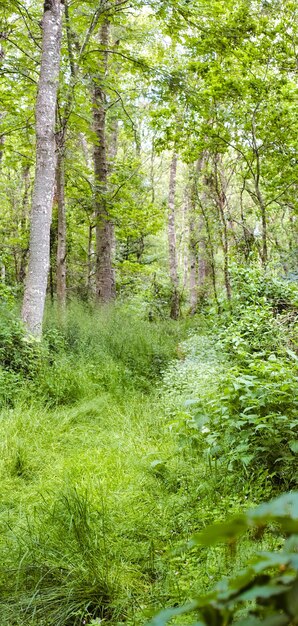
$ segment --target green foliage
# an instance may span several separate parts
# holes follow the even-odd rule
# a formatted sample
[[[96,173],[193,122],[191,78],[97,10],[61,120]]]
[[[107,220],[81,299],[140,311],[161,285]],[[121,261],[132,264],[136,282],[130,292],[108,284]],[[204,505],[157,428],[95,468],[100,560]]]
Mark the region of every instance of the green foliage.
[[[0,406],[13,403],[17,398],[26,381],[31,381],[36,376],[40,366],[42,352],[41,348],[35,340],[26,337],[24,330],[18,318],[11,308],[1,305],[0,313]]]
[[[262,473],[264,480],[270,480],[280,488],[297,485],[298,479],[295,467],[297,462],[296,455],[298,444],[298,422],[297,418],[298,396],[298,372],[296,364],[288,363],[273,356],[266,361],[258,358],[252,359],[246,368],[232,367],[220,383],[217,397],[210,400],[208,427],[211,430],[204,435],[208,446],[208,455],[227,466],[228,471],[241,473],[252,480]]]
[[[221,351],[231,362],[222,370],[220,379],[202,402],[202,398],[189,407],[194,427],[197,423],[198,440],[211,464],[217,469],[218,475],[224,481],[228,475],[229,479],[252,484],[260,481],[276,490],[286,489],[297,485],[296,458],[298,446],[298,423],[297,418],[298,396],[298,376],[296,348],[296,310],[297,288],[269,274],[250,268],[234,270],[234,293],[232,313],[224,313],[220,319],[215,337],[217,350]],[[214,327],[211,333],[214,339]]]
[[[266,271],[258,267],[250,266],[243,267],[234,265],[231,269],[232,284],[234,291],[235,304],[245,305],[246,304],[253,304],[261,306],[270,306],[275,314],[283,312],[287,310],[296,310],[298,306],[298,292],[296,284],[288,282],[268,270]]]
[[[147,322],[129,305],[93,312],[74,303],[62,325],[53,318],[53,311],[49,311],[42,364],[33,385],[27,384],[27,395],[23,392],[21,405],[2,411],[0,423],[0,477],[2,486],[0,500],[0,596],[1,625],[6,626],[80,626],[101,620],[109,623],[144,623],[149,605],[157,607],[166,602],[181,603],[188,595],[190,586],[198,585],[207,592],[211,581],[218,578],[219,561],[223,572],[231,572],[231,562],[226,557],[225,548],[214,547],[203,552],[199,567],[197,557],[186,555],[185,545],[209,520],[223,519],[228,509],[238,511],[244,491],[234,494],[217,489],[208,464],[196,446],[182,440],[175,425],[174,411],[181,415],[181,380],[188,378],[186,364],[194,376],[185,382],[184,393],[188,393],[186,382],[191,386],[197,375],[194,369],[194,359],[210,358],[210,341],[191,336],[180,350],[176,350],[177,332],[181,336],[184,325]],[[243,557],[255,551],[255,543],[244,537],[241,553],[234,564],[243,563]],[[217,370],[202,363],[200,371],[206,373],[201,386],[208,386]],[[174,356],[168,376],[160,372]],[[52,386],[51,398],[45,380]],[[270,539],[263,544],[270,548]]]
[[[228,317],[219,328],[218,336],[219,347],[225,351],[233,358],[240,363],[246,364],[252,357],[257,355],[261,358],[267,357],[275,353],[279,354],[284,352],[284,348],[289,339],[285,332],[285,329],[281,319],[276,319],[274,314],[270,305],[265,302],[263,304],[249,303],[238,306],[237,311]]]
[[[194,537],[191,546],[209,546],[221,541],[232,543],[237,541],[240,535],[249,530],[252,533],[264,532],[266,526],[278,525],[277,532],[285,534],[287,538],[281,551],[260,553],[256,555],[253,561],[235,578],[221,581],[214,590],[204,597],[198,597],[192,602],[180,607],[166,610],[160,613],[149,623],[153,626],[163,626],[175,617],[194,612],[196,616],[195,624],[210,626],[225,626],[232,623],[238,626],[259,626],[263,625],[274,626],[293,625],[297,623],[298,561],[298,492],[283,495],[270,503],[262,505],[229,522],[208,528],[202,533]]]
[[[78,304],[70,308],[63,327],[50,321],[45,330],[45,341],[49,343],[53,362],[44,366],[40,373],[37,383],[42,394],[53,403],[70,403],[87,396],[92,396],[101,391],[116,391],[122,393],[129,389],[140,388],[145,392],[150,390],[151,384],[159,378],[168,361],[175,356],[175,340],[177,332],[173,325],[167,323],[151,324],[136,314],[133,309],[125,305],[95,311],[91,311]]]
[[[38,354],[38,344],[33,340],[26,338],[23,327],[14,313],[8,309],[2,307],[0,313],[0,367],[8,371],[21,374],[25,376],[32,375],[36,367]]]
[[[0,280],[0,304],[1,308],[4,308],[4,304],[6,306],[12,305],[14,302],[14,295],[13,291],[11,287],[6,285]]]

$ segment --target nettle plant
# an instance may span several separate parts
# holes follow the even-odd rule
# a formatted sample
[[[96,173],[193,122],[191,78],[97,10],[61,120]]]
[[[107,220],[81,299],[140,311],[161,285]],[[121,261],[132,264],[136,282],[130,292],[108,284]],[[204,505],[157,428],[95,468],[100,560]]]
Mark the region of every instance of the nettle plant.
[[[222,317],[218,326],[217,339],[218,347],[239,363],[246,364],[249,360],[251,355],[259,354],[260,358],[267,358],[272,352],[283,357],[289,345],[296,347],[295,336],[295,329],[298,317],[298,291],[297,286],[260,269],[254,268],[234,268],[232,272],[233,292],[232,311]]]
[[[237,577],[222,581],[206,596],[198,597],[182,606],[166,609],[153,618],[149,626],[163,626],[172,620],[177,624],[185,623],[190,624],[189,614],[194,614],[193,626],[251,626],[294,626],[298,624],[298,492],[284,494],[271,502],[262,505],[235,518],[231,521],[209,527],[192,539],[189,549],[201,546],[210,546],[220,542],[234,544],[244,533],[251,533],[253,538],[268,528],[274,533],[285,538],[283,547],[280,551],[258,552],[252,561]]]
[[[248,367],[244,369],[237,366],[231,368],[220,384],[218,395],[209,401],[207,427],[201,429],[202,436],[205,440],[207,452],[210,458],[224,465],[228,470],[254,478],[261,472],[275,487],[290,488],[298,484],[297,464],[298,444],[298,369],[297,361],[287,362],[272,355],[267,361],[257,358],[251,359]]]

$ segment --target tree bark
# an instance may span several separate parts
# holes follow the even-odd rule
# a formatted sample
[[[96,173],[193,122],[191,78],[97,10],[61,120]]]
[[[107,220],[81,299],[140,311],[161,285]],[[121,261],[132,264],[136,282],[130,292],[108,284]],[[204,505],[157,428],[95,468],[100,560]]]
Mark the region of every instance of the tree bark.
[[[58,154],[56,173],[57,196],[58,216],[57,241],[57,259],[56,278],[57,282],[56,286],[58,310],[62,313],[65,311],[66,305],[66,277],[67,273],[66,262],[66,221],[65,198],[65,178],[64,155],[60,150]]]
[[[171,306],[170,315],[172,319],[178,319],[179,315],[179,287],[178,270],[177,255],[176,240],[175,217],[175,201],[176,187],[177,165],[178,160],[176,152],[174,152],[171,163],[170,174],[168,209],[168,235],[169,257],[169,266],[171,286]]]
[[[212,236],[212,230],[210,222],[210,218],[208,214],[208,198],[206,192],[209,182],[206,174],[203,178],[203,191],[202,195],[200,199],[200,204],[201,212],[206,232],[206,245],[204,241],[204,247],[209,258],[209,266],[211,277],[215,301],[218,314],[220,313],[220,307],[217,290],[217,281],[216,268],[215,253],[214,244]],[[199,266],[199,285],[201,280],[205,281],[206,275],[206,261]]]
[[[187,289],[189,273],[189,263],[188,244],[190,236],[189,231],[189,218],[190,202],[188,185],[185,190],[183,206],[182,207],[182,222],[181,249],[181,266],[183,278],[183,292]]]
[[[1,171],[3,155],[4,149],[5,137],[4,133],[0,133],[0,171]],[[0,68],[1,70],[4,59],[5,54],[2,45],[0,45]],[[4,112],[2,110],[0,113],[0,127],[4,116]],[[5,37],[5,33],[1,36]]]
[[[193,206],[192,204],[189,225],[189,265],[190,269],[189,274],[189,286],[190,308],[190,312],[192,316],[196,313],[198,304],[198,284],[197,280],[198,270],[197,240],[194,215],[193,212]]]
[[[193,167],[190,173],[190,190],[189,213],[189,286],[190,314],[193,315],[196,313],[198,304],[198,242],[197,221],[198,217],[196,212],[197,198],[197,188],[196,173]]]
[[[22,204],[22,210],[20,224],[20,234],[22,238],[26,235],[29,220],[30,204],[29,194],[30,192],[30,165],[25,165],[23,170],[24,192]],[[20,266],[18,279],[20,283],[24,283],[26,275],[27,258],[29,249],[27,244],[23,243],[22,245],[21,252]]]
[[[109,160],[108,173],[111,174],[115,165],[118,150],[119,128],[118,119],[113,119],[112,126],[109,144]],[[115,288],[116,280],[114,262],[115,264],[116,252],[116,245],[115,226],[113,221],[111,219],[111,256],[113,279],[114,290]]]
[[[204,221],[198,210],[198,199],[201,204],[206,202],[206,195],[203,189],[202,198],[199,197],[198,190],[198,183],[201,176],[205,161],[205,154],[202,154],[196,163],[194,170],[190,176],[191,182],[190,201],[189,224],[189,260],[190,270],[189,281],[190,303],[190,312],[193,316],[198,310],[199,297],[202,298],[205,292],[207,273],[208,273],[206,243],[204,233]]]
[[[267,226],[267,216],[266,205],[262,193],[260,185],[261,179],[261,162],[260,151],[258,147],[255,121],[255,117],[253,117],[252,126],[252,137],[253,149],[256,161],[256,170],[254,176],[254,180],[255,196],[259,205],[260,210],[261,214],[262,234],[262,242],[261,259],[263,267],[266,267],[268,261]]]
[[[110,24],[108,20],[104,20],[100,30],[99,39],[100,46],[103,50],[102,57],[102,70],[94,82],[93,105],[93,109],[94,131],[96,135],[96,144],[94,148],[95,197],[95,212],[96,254],[96,298],[98,302],[107,303],[113,299],[115,294],[115,284],[112,260],[113,248],[113,223],[109,216],[107,199],[108,181],[107,145],[106,136],[106,96],[103,85],[103,82],[108,72],[108,55],[107,51],[109,42]]]
[[[224,174],[221,168],[221,159],[220,155],[216,154],[214,160],[215,187],[216,199],[219,215],[219,219],[221,223],[221,240],[224,258],[224,282],[228,301],[230,301],[232,295],[230,278],[229,265],[229,250],[228,227],[226,215],[225,211],[227,199],[226,198],[226,183]]]
[[[61,39],[62,20],[60,0],[46,0],[44,6],[44,12],[42,24],[43,35],[42,44],[42,54],[36,108],[36,168],[32,202],[32,211],[29,256],[29,265],[23,303],[22,318],[29,333],[37,337],[41,336],[49,266],[50,246],[50,230],[55,179],[56,161],[55,118],[57,93],[59,78]]]

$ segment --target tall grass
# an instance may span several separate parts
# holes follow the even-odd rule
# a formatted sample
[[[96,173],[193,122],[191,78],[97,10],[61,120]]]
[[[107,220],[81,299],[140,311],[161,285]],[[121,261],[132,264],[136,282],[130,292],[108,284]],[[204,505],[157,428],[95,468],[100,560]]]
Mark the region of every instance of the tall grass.
[[[166,532],[161,516],[160,503],[163,498],[164,486],[151,471],[151,461],[161,452],[166,457],[175,453],[172,444],[166,440],[160,445],[160,423],[162,406],[155,387],[169,361],[175,357],[178,328],[172,323],[153,324],[144,320],[128,307],[115,307],[94,311],[73,303],[62,324],[52,311],[48,313],[43,344],[39,346],[25,342],[16,320],[6,326],[7,343],[14,352],[13,367],[2,360],[3,371],[15,381],[17,393],[10,396],[2,413],[0,425],[1,440],[0,471],[2,487],[0,502],[0,520],[1,528],[0,611],[2,624],[77,626],[98,618],[110,621],[125,621],[129,610],[132,616],[138,598],[145,594],[155,566],[153,536]],[[31,358],[26,371],[23,362],[28,350]]]
[[[99,620],[115,624],[140,624],[146,621],[148,608],[183,601],[195,586],[206,590],[218,575],[231,569],[231,558],[220,547],[190,555],[183,549],[193,533],[215,518],[225,517],[228,508],[240,507],[241,498],[216,487],[217,478],[203,459],[200,436],[196,435],[189,445],[189,431],[181,432],[180,424],[189,423],[190,417],[180,404],[181,371],[171,368],[167,377],[162,374],[177,355],[177,342],[184,334],[184,326],[170,322],[149,323],[127,306],[94,311],[74,303],[62,324],[50,311],[46,321],[44,343],[40,346],[25,344],[33,364],[26,373],[20,370],[17,357],[15,369],[2,369],[15,379],[17,392],[2,410],[0,422],[0,606],[1,626],[82,626]],[[176,388],[179,396],[176,414],[174,409]],[[241,551],[255,550],[248,543]],[[194,368],[191,356],[188,367]]]
[[[107,391],[118,396],[129,391],[137,388],[146,393],[150,392],[152,386],[160,376],[170,359],[174,358],[179,330],[175,324],[167,323],[152,324],[138,316],[129,306],[114,306],[96,310],[74,303],[69,309],[63,327],[53,315],[48,317],[45,329],[45,338],[54,361],[41,369],[37,382],[41,394],[52,403],[66,404]]]

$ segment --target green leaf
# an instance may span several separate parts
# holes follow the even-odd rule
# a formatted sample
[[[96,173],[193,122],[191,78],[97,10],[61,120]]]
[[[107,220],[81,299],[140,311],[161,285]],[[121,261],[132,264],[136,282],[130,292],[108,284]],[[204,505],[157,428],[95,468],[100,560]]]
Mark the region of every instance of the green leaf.
[[[286,603],[288,610],[292,616],[293,617],[297,617],[298,615],[298,578],[290,590],[287,594],[286,599]]]
[[[247,530],[248,526],[248,522],[246,516],[242,516],[234,519],[229,522],[214,525],[207,528],[199,534],[194,535],[190,543],[191,546],[198,545],[213,545],[216,543],[224,541],[225,542],[235,538],[242,534]]]
[[[234,626],[286,626],[289,622],[288,616],[283,615],[273,615],[261,620],[253,616],[251,616],[242,620],[235,622]]]
[[[292,451],[296,454],[298,453],[298,441],[293,440],[289,442],[289,446]]]
[[[189,613],[195,610],[198,605],[196,601],[192,601],[180,607],[174,608],[169,608],[164,610],[160,612],[149,622],[148,626],[165,626],[169,621],[178,616],[184,615]],[[204,622],[196,622],[197,626],[205,626]]]
[[[267,584],[263,586],[255,586],[251,589],[241,594],[241,595],[237,597],[243,601],[250,601],[260,599],[269,599],[274,596],[279,595],[285,592],[285,588],[284,585],[270,585]]]

